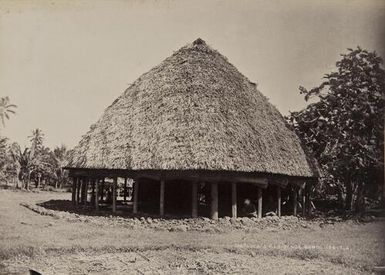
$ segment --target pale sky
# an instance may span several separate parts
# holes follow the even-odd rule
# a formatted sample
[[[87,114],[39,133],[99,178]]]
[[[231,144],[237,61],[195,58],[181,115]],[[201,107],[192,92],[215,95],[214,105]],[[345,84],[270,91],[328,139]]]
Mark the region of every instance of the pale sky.
[[[374,50],[384,57],[385,53],[381,39],[385,36],[385,1],[309,1],[160,1],[91,0],[87,1],[10,1],[0,0],[0,96],[9,96],[14,104],[18,105],[17,114],[8,121],[2,135],[27,146],[27,138],[33,128],[41,128],[45,134],[45,144],[52,147],[63,143],[71,147],[77,144],[81,136],[86,133],[90,125],[98,120],[104,110],[136,79],[184,45],[200,37],[221,53],[245,75],[252,81],[258,83],[259,90],[284,114],[307,106],[297,89],[299,85],[311,88],[321,83],[323,75],[333,70],[340,54],[346,52],[346,48],[360,46],[369,50]]]

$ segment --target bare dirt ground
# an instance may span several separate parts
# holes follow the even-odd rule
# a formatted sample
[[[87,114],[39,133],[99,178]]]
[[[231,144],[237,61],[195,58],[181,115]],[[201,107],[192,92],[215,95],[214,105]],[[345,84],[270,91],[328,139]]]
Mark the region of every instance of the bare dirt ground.
[[[166,220],[153,218],[139,219],[121,216],[92,216],[53,210],[49,202],[66,204],[70,197],[70,193],[35,192],[0,190],[0,274],[21,274],[31,268],[45,274],[231,274],[371,274],[374,266],[385,265],[385,220],[377,220],[367,223],[327,221],[323,220],[306,221],[293,217],[253,219],[221,219],[217,222],[201,218],[197,219]]]

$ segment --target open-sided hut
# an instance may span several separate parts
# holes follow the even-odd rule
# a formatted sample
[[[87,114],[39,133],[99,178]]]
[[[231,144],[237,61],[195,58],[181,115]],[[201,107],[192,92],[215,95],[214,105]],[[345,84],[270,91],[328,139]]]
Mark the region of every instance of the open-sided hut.
[[[312,161],[306,155],[296,134],[288,128],[284,118],[265,96],[222,55],[210,47],[201,38],[183,47],[148,72],[139,77],[128,89],[107,108],[101,117],[82,138],[80,142],[74,149],[66,168],[74,179],[73,198],[74,203],[79,203],[83,193],[83,202],[87,203],[86,193],[91,182],[94,191],[92,199],[97,209],[106,183],[103,178],[111,178],[112,210],[116,211],[117,178],[134,179],[132,197],[134,213],[155,210],[160,214],[180,212],[193,216],[206,215],[216,219],[220,215],[238,216],[242,200],[248,198],[257,205],[259,217],[270,208],[281,215],[282,198],[289,198],[290,208],[296,214],[297,202],[305,209],[306,192],[298,192],[316,180],[317,172]]]

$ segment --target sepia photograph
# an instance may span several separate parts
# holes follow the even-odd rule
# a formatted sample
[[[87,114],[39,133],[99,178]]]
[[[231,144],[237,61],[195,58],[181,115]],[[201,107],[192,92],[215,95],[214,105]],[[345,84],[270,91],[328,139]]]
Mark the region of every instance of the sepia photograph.
[[[385,192],[384,169],[385,81],[385,0],[379,0],[142,0],[0,0],[0,275],[119,274],[385,274]]]

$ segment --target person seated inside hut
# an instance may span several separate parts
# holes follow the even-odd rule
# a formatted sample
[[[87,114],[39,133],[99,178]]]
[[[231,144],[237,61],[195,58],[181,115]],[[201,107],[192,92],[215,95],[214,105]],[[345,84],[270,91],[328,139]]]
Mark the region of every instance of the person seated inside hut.
[[[255,203],[252,203],[250,199],[245,199],[243,205],[243,206],[241,210],[242,216],[249,217],[257,217],[257,213],[256,208],[254,204]]]

